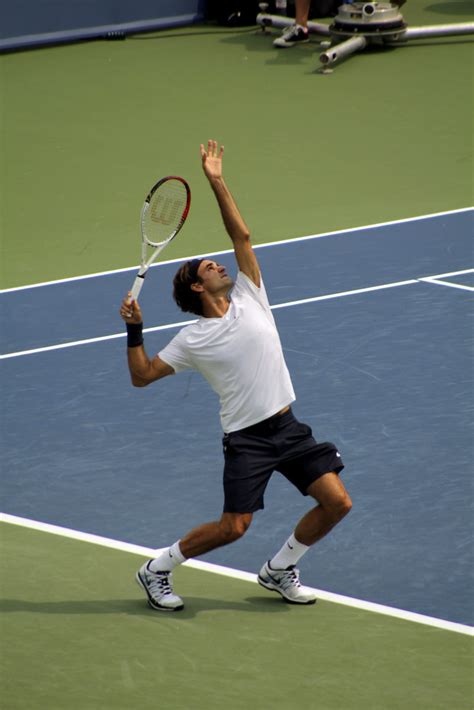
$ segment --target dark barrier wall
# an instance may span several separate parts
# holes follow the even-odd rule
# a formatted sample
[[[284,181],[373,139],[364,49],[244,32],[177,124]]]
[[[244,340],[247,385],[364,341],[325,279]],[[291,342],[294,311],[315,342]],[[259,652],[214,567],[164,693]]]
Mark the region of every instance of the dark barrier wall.
[[[103,36],[109,33],[130,33],[189,24],[204,19],[205,0],[0,0],[0,50],[11,49],[51,43],[65,42]]]

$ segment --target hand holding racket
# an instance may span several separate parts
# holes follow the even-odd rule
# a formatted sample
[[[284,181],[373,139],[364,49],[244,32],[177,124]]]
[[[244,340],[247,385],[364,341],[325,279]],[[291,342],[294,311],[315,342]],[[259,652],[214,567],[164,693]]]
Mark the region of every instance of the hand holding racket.
[[[121,304],[120,310],[120,314],[123,320],[127,323],[136,323],[134,324],[142,323],[143,321],[142,313],[138,301],[132,298],[132,293],[128,292],[127,296],[123,300]]]
[[[137,299],[143,285],[144,279],[149,268],[163,249],[175,238],[186,220],[190,206],[191,195],[189,186],[183,178],[174,176],[168,176],[158,181],[152,188],[146,198],[141,211],[141,232],[142,236],[141,259],[141,265],[131,290],[131,302]],[[151,254],[147,256],[149,248],[153,249]]]

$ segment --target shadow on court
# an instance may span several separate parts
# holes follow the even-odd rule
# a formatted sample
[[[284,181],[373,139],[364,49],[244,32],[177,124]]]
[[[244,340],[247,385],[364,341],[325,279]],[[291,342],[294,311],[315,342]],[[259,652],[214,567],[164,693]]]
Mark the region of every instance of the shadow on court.
[[[425,9],[428,11],[450,15],[462,15],[466,14],[468,15],[472,13],[472,4],[471,0],[452,0],[449,2],[438,2],[428,5]]]
[[[30,601],[18,599],[5,599],[0,602],[0,613],[24,613],[70,615],[86,615],[125,614],[136,616],[176,618],[178,620],[191,619],[204,612],[210,612],[214,613],[220,611],[246,613],[272,613],[289,612],[288,605],[280,599],[275,598],[249,597],[241,602],[199,597],[185,596],[185,607],[181,612],[171,613],[155,611],[148,607],[145,600],[129,599],[73,600],[51,601]]]

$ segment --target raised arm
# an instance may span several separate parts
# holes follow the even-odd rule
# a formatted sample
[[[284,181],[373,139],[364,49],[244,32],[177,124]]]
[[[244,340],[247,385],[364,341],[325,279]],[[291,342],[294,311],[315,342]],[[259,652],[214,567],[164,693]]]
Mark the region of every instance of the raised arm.
[[[260,288],[260,269],[250,241],[250,233],[230,192],[223,178],[222,165],[224,146],[219,149],[216,141],[209,140],[206,149],[202,143],[200,147],[203,169],[217,200],[226,230],[232,241],[237,262],[240,270],[254,282],[256,286]]]
[[[130,292],[122,302],[120,310],[120,314],[127,326],[127,355],[128,363],[132,384],[137,387],[143,387],[168,375],[174,374],[173,368],[162,360],[157,356],[150,360],[144,348],[142,332],[143,326],[142,312],[137,301],[132,301]]]

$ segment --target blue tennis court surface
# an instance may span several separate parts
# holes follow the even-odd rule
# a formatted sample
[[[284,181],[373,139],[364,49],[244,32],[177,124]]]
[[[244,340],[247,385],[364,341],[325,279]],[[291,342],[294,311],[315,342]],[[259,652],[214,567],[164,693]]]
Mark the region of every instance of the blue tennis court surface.
[[[312,426],[316,439],[336,442],[347,466],[342,476],[355,504],[352,513],[336,530],[303,558],[301,568],[303,583],[335,592],[467,624],[473,623],[472,474],[472,290],[472,210],[263,247],[257,252],[297,395],[295,414]],[[220,516],[222,460],[217,398],[198,374],[188,373],[169,378],[146,389],[132,389],[128,379],[124,338],[101,339],[124,332],[117,308],[134,277],[133,271],[4,292],[1,297],[3,329],[3,512],[152,547],[168,545],[193,526]],[[207,555],[206,560],[253,572],[280,547],[310,503],[275,474],[266,494],[266,510],[256,515],[248,534],[237,543]],[[177,265],[164,264],[151,271],[141,298],[146,327],[171,326],[145,335],[147,351],[153,355],[177,332],[174,323],[192,319],[178,311],[170,296],[170,284]],[[229,266],[235,263],[230,253],[215,258]],[[72,344],[60,350],[41,350],[59,344]]]

